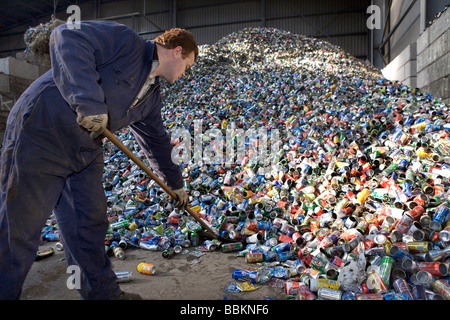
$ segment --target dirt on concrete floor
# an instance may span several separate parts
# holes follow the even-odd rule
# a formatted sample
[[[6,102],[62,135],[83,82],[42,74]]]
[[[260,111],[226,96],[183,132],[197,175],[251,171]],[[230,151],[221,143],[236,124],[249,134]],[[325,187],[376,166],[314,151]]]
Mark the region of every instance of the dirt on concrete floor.
[[[136,248],[128,248],[124,250],[126,257],[123,261],[113,256],[111,259],[114,272],[132,271],[132,281],[120,283],[122,291],[138,293],[145,299],[168,300],[261,300],[265,299],[284,300],[288,299],[284,289],[266,284],[260,285],[255,285],[256,289],[252,291],[240,292],[231,292],[226,290],[228,284],[237,282],[232,276],[233,269],[259,268],[259,265],[246,263],[245,258],[236,256],[236,252],[225,253],[220,251],[208,252],[202,251],[202,246],[186,248],[182,253],[174,255],[171,259],[163,258],[160,251],[152,251]],[[54,250],[54,255],[35,261],[24,284],[21,300],[80,300],[80,295],[76,290],[68,288],[67,282],[72,273],[68,269],[63,251]],[[156,270],[154,275],[142,274],[137,271],[137,265],[142,262],[153,264]],[[55,248],[55,242],[45,242],[39,249]]]

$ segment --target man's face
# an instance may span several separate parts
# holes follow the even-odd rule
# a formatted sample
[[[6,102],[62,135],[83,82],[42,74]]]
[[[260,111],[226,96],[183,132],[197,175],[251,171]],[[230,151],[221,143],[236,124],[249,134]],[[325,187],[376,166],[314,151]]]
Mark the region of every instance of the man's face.
[[[182,47],[176,47],[173,51],[171,56],[172,60],[164,77],[170,84],[172,84],[179,79],[185,76],[185,72],[192,66],[195,61],[195,55],[192,51],[187,57],[183,58],[182,53]]]

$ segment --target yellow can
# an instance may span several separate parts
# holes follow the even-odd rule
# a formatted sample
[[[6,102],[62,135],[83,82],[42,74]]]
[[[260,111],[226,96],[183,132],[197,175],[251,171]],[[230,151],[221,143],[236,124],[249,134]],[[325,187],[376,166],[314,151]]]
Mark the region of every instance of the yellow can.
[[[361,205],[363,205],[366,199],[370,194],[371,193],[369,189],[364,188],[364,189],[360,191],[357,197],[356,202],[360,204]]]
[[[156,271],[154,265],[147,263],[141,262],[143,263],[139,263],[137,267],[137,271],[141,273],[150,275],[154,275]]]

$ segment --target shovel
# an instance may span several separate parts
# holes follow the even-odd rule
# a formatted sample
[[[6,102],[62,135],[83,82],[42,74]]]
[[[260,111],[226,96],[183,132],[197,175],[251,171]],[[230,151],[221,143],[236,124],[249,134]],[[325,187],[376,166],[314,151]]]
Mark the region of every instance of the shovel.
[[[162,188],[175,200],[179,197],[160,179],[136,156],[132,152],[113,134],[107,129],[105,129],[102,134],[112,142],[116,146],[136,164],[152,179]],[[219,239],[219,237],[206,222],[199,217],[191,208],[187,207],[183,209],[185,210],[215,239]]]

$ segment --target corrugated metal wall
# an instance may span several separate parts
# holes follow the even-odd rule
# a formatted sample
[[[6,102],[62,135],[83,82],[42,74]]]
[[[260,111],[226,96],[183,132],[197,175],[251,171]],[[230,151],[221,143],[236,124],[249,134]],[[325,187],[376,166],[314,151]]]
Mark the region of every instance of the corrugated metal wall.
[[[165,30],[175,26],[186,28],[193,32],[199,44],[210,44],[231,33],[249,27],[264,27],[278,28],[296,33],[320,38],[338,45],[353,55],[362,58],[366,58],[368,54],[366,19],[366,10],[371,1],[363,0],[251,0],[144,0],[124,1],[110,1],[102,0],[99,5],[97,11],[94,0],[80,4],[82,20],[89,20],[97,18],[113,20],[134,28],[145,40],[154,38]],[[23,33],[28,27],[24,25],[19,31],[8,37],[0,36],[0,55],[5,56],[15,52],[24,50]],[[68,16],[64,9],[57,12],[57,17],[62,20],[66,20]],[[37,21],[35,25],[50,20],[50,16]]]

